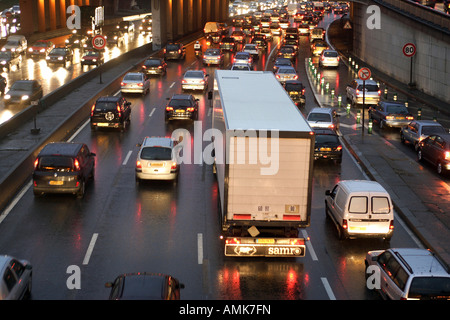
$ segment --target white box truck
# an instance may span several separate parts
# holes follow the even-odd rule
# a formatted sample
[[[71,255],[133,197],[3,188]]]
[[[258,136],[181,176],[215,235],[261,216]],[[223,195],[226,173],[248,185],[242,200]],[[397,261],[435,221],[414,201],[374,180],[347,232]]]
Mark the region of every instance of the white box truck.
[[[305,239],[299,237],[299,228],[307,228],[310,224],[314,143],[314,133],[308,123],[271,72],[261,71],[247,71],[215,70],[212,122],[212,128],[217,134],[212,138],[214,150],[214,171],[217,178],[221,215],[222,233],[225,255],[230,256],[300,257],[305,255]]]

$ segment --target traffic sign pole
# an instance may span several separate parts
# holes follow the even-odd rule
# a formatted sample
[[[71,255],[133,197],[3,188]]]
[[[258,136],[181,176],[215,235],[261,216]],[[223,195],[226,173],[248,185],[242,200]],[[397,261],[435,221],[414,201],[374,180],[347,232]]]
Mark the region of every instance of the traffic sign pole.
[[[403,47],[402,51],[405,56],[410,58],[410,80],[408,85],[411,87],[413,86],[412,77],[413,60],[412,59],[416,52],[416,46],[412,43],[406,43]]]
[[[371,78],[371,72],[369,68],[364,67],[358,70],[358,76],[362,81],[363,79],[363,94],[362,113],[362,136],[364,136],[364,132],[365,116],[365,81]]]

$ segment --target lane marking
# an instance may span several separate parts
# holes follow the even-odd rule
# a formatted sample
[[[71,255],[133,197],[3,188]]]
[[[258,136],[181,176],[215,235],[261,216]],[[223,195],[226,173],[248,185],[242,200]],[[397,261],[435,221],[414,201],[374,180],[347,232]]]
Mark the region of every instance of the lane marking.
[[[90,119],[89,119],[85,121],[80,128],[66,141],[70,142],[83,130],[90,121]]]
[[[327,278],[323,277],[321,277],[321,280],[325,289],[330,300],[336,300],[336,297],[335,297],[330,285],[329,284]]]
[[[20,192],[6,208],[0,216],[0,223],[2,223],[2,222],[17,204],[32,185],[32,180],[30,180],[22,189]]]
[[[203,264],[203,237],[202,233],[198,233],[197,236],[198,255],[198,264]]]
[[[92,237],[89,245],[85,256],[82,264],[85,265],[86,265],[89,263],[90,257],[93,251],[96,241],[98,237],[98,233],[94,233]]]
[[[318,261],[318,258],[316,254],[314,249],[313,248],[311,241],[305,241],[306,246],[308,251],[310,254],[313,261]],[[302,229],[302,234],[305,240],[309,238],[306,230]]]
[[[126,165],[132,153],[132,150],[130,150],[127,154],[122,164],[122,165]]]
[[[156,107],[154,107],[150,113],[149,116],[150,118],[152,116],[156,109]]]
[[[173,82],[169,87],[170,88],[172,88],[175,84],[177,82]]]

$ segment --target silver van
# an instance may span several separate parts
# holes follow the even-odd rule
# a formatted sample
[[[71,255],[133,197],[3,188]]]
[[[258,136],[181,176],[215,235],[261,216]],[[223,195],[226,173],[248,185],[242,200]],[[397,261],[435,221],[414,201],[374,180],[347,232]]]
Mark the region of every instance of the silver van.
[[[378,182],[363,180],[342,180],[331,190],[327,190],[325,194],[325,209],[326,215],[333,221],[338,231],[339,239],[356,238],[382,238],[389,241],[393,234],[394,228],[394,212],[392,202],[389,194]]]
[[[27,47],[27,41],[24,35],[12,35],[8,37],[6,42],[3,46],[1,50],[2,51],[9,51],[16,52],[20,54],[22,54],[26,53]]]

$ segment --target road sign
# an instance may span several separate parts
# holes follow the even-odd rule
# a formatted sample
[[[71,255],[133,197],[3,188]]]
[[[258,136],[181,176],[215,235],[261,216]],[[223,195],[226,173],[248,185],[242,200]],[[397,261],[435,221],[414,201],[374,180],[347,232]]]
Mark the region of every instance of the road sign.
[[[104,49],[106,45],[106,40],[104,36],[100,35],[97,35],[93,37],[92,42],[93,47],[98,50]]]
[[[370,79],[371,75],[371,72],[369,68],[364,67],[358,70],[358,76],[361,80],[365,80],[363,81]]]
[[[407,57],[412,57],[416,52],[416,48],[414,44],[412,43],[408,43],[403,46],[403,54]]]
[[[351,24],[349,20],[347,20],[344,25],[343,28],[344,29],[352,29],[352,28]]]

